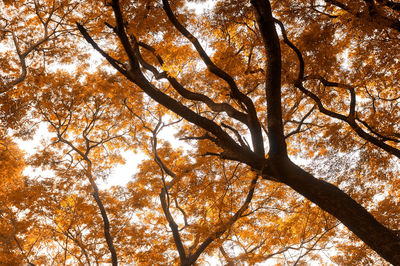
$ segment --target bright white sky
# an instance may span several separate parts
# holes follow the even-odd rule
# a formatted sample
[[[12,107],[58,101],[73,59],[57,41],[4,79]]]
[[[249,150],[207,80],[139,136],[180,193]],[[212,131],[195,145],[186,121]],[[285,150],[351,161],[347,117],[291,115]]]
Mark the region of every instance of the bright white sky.
[[[101,189],[106,189],[111,186],[115,185],[119,185],[123,186],[131,180],[133,175],[138,172],[138,165],[146,158],[143,152],[134,153],[135,152],[127,150],[121,153],[125,160],[125,164],[119,164],[112,168],[110,177],[104,182],[98,179],[98,184]],[[26,152],[26,156],[30,156],[35,154],[37,149],[41,147],[41,141],[44,139],[49,139],[52,134],[48,132],[47,125],[43,123],[39,127],[33,139],[25,141],[18,138],[16,141],[22,151]],[[160,139],[168,140],[174,148],[183,148],[185,144],[175,138],[171,137],[176,133],[172,127],[166,127],[159,133],[158,138]],[[24,175],[35,177],[52,177],[52,171],[44,171],[29,166],[24,171]]]
[[[203,13],[208,9],[210,9],[217,3],[213,0],[207,0],[206,2],[202,3],[194,3],[196,2],[187,3],[187,5],[190,9],[194,9],[197,15],[199,15]]]

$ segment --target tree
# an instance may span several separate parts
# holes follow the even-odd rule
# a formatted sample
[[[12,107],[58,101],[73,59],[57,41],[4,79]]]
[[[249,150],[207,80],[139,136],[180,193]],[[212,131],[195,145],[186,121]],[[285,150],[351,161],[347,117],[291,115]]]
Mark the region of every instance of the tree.
[[[4,114],[3,125],[15,131],[15,136],[23,136],[36,121],[43,120],[49,124],[55,138],[31,159],[34,166],[50,166],[54,171],[53,183],[69,180],[71,191],[62,186],[54,193],[63,203],[63,212],[52,210],[46,214],[32,210],[32,215],[39,221],[54,214],[68,216],[71,221],[58,228],[58,241],[64,241],[62,263],[135,262],[144,264],[175,263],[189,266],[206,259],[204,254],[220,258],[230,264],[234,261],[253,263],[274,259],[278,262],[298,264],[321,259],[321,250],[329,249],[332,242],[338,255],[330,258],[340,264],[390,263],[400,266],[399,203],[400,197],[398,171],[400,133],[398,133],[399,101],[400,7],[397,2],[372,0],[342,1],[287,0],[215,1],[208,11],[198,14],[188,4],[207,5],[209,1],[125,0],[75,2],[62,0],[57,8],[39,11],[46,3],[34,0],[6,3],[8,10],[21,9],[39,17],[27,25],[45,25],[44,21],[55,22],[55,28],[65,25],[63,34],[52,39],[54,54],[42,56],[62,65],[46,67],[33,56],[31,75],[3,90],[8,100],[2,103],[3,113],[10,111],[10,100],[21,103],[16,120]],[[92,167],[96,164],[96,173],[103,177],[119,160],[118,153],[125,149],[141,150],[149,157],[141,163],[140,170],[125,188],[117,187],[100,192],[96,185]],[[103,236],[89,228],[76,237],[68,230],[87,224],[82,215],[69,216],[67,208],[93,212],[95,204],[71,204],[91,189],[102,219],[94,223],[104,230]],[[164,129],[174,130],[184,146],[176,147],[160,137]],[[87,55],[91,48],[106,60],[93,68]],[[109,250],[97,252],[89,244],[95,240]],[[16,40],[15,30],[4,30],[5,35]],[[74,61],[71,72],[58,70]],[[50,18],[56,9],[63,13],[54,21]],[[26,61],[19,60],[23,73],[27,73]],[[3,64],[2,73],[9,73],[12,66]],[[48,246],[48,252],[55,255],[55,249]],[[59,49],[72,44],[71,50]],[[76,250],[66,244],[71,240]],[[78,35],[83,42],[75,42]]]

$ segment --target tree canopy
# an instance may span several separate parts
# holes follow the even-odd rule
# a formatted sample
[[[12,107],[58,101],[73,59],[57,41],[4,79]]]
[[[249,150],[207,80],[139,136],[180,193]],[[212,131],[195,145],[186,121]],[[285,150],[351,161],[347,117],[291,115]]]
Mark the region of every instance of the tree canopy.
[[[10,265],[96,265],[106,263],[114,265],[198,265],[207,262],[224,265],[253,265],[265,263],[280,265],[306,265],[310,263],[349,265],[400,265],[400,2],[395,0],[118,0],[2,0],[0,4],[0,197],[0,261]],[[125,165],[133,174],[127,184],[121,184],[112,169],[124,163],[124,151],[144,154],[137,168]],[[25,153],[19,144],[37,137],[40,126],[48,128],[34,152]]]

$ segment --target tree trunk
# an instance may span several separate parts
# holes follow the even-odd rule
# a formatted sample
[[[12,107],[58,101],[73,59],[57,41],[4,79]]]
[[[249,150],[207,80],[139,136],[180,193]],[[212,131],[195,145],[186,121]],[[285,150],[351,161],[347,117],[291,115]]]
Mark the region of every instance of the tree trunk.
[[[277,178],[303,196],[317,205],[322,209],[335,217],[339,220],[350,230],[382,257],[394,265],[400,265],[400,237],[393,231],[387,228],[380,223],[364,208],[344,192],[335,186],[322,180],[317,179],[293,163],[289,159],[285,159],[277,162],[280,174]]]

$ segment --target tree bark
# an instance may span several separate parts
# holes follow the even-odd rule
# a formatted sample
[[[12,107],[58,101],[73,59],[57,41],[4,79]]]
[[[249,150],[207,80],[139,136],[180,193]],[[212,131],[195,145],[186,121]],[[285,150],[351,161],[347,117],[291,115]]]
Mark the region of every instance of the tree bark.
[[[376,220],[368,211],[344,192],[337,187],[327,182],[317,179],[296,165],[288,159],[279,160],[274,162],[275,168],[279,170],[279,176],[274,177],[281,181],[312,202],[341,221],[346,227],[356,235],[372,249],[378,253],[383,258],[394,265],[400,265],[400,237],[393,231],[387,228]]]
[[[282,123],[281,89],[280,84],[281,75],[280,71],[281,67],[281,51],[279,45],[279,41],[275,25],[275,19],[273,18],[270,4],[268,0],[250,0],[255,10],[258,26],[264,41],[267,59],[266,90],[266,98],[268,106],[267,110],[270,148],[269,155],[266,165],[262,170],[265,176],[272,176],[274,179],[287,185],[338,219],[349,229],[381,256],[394,265],[400,265],[400,237],[393,231],[387,228],[376,220],[368,211],[340,189],[330,183],[317,179],[290,161],[287,155],[285,142],[282,138],[284,134]],[[302,73],[304,69],[299,70]]]

